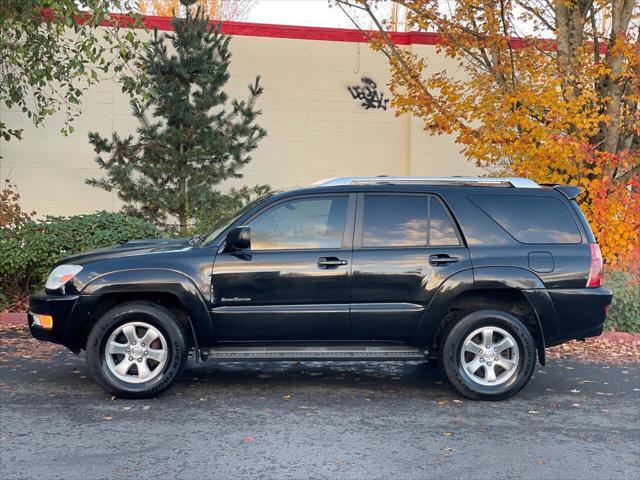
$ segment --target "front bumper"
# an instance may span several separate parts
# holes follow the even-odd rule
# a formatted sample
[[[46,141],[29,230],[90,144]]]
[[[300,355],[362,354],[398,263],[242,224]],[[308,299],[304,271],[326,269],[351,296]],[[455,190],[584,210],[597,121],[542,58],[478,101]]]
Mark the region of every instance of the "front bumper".
[[[612,302],[612,292],[605,288],[582,288],[580,289],[552,289],[548,290],[556,310],[560,329],[560,337],[552,340],[547,346],[555,345],[571,339],[581,339],[601,335],[607,314],[607,308]]]
[[[75,306],[78,301],[79,295],[49,295],[44,292],[40,292],[31,296],[30,303],[30,307],[27,315],[29,328],[33,337],[40,340],[61,344],[65,344],[65,333],[68,321]],[[48,330],[34,324],[34,319],[33,314],[49,315],[53,317],[53,328]]]

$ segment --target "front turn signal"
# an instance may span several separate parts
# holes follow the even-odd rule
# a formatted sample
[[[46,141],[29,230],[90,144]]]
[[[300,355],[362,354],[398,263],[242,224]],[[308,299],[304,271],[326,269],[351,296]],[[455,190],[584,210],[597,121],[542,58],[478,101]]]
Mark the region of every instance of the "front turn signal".
[[[53,320],[52,316],[48,315],[34,314],[32,312],[33,321],[33,325],[38,326],[44,329],[49,330],[53,329]]]

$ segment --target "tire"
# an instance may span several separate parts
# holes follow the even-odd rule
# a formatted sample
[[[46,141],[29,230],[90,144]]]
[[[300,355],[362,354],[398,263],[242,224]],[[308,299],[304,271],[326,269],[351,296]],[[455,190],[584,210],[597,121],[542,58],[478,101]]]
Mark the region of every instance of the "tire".
[[[532,335],[522,320],[505,311],[490,309],[483,309],[463,313],[457,321],[453,321],[445,331],[440,349],[440,358],[445,374],[454,388],[465,397],[474,400],[501,400],[515,395],[527,384],[533,373],[537,358],[535,344]],[[490,349],[485,348],[490,337]],[[512,344],[514,347],[504,348]]]
[[[189,345],[184,330],[169,310],[156,304],[143,302],[132,302],[119,305],[106,312],[94,325],[87,340],[86,353],[89,372],[95,381],[106,391],[122,398],[146,398],[156,396],[165,391],[180,378],[187,362]]]

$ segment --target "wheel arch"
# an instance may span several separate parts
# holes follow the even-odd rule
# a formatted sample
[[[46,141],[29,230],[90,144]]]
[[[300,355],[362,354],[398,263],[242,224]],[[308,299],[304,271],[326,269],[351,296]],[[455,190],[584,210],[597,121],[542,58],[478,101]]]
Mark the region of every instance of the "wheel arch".
[[[100,276],[85,286],[65,330],[67,342],[76,343],[78,347],[83,347],[90,330],[100,316],[114,306],[125,302],[146,301],[158,304],[170,310],[183,326],[198,354],[200,345],[211,345],[215,340],[215,331],[205,301],[195,284],[186,276],[178,272],[153,269],[126,270]]]
[[[458,295],[450,304],[446,314],[441,320],[431,342],[432,351],[438,351],[444,335],[451,323],[457,321],[462,315],[474,310],[492,309],[503,310],[523,320],[533,337],[535,342],[539,361],[543,366],[546,362],[544,332],[535,308],[521,290],[510,288],[502,288],[500,289],[474,289],[465,291]]]
[[[436,352],[441,335],[447,325],[462,309],[501,308],[525,319],[535,340],[539,360],[542,365],[546,363],[545,338],[551,338],[558,333],[558,323],[557,316],[550,297],[541,280],[533,273],[523,268],[513,267],[480,267],[458,272],[447,279],[439,288],[429,303],[411,341],[413,345],[428,346],[430,351]]]

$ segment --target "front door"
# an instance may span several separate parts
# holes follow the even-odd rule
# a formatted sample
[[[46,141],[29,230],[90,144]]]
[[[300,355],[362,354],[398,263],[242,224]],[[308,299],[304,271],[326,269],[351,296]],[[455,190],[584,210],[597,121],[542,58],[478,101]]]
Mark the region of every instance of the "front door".
[[[408,341],[415,331],[431,298],[445,279],[458,271],[470,268],[470,256],[457,231],[446,208],[438,197],[425,194],[401,194],[367,193],[358,195],[357,214],[352,265],[351,314],[351,337],[358,340],[381,340]]]
[[[212,278],[213,304],[212,316],[219,340],[228,341],[328,340],[348,338],[349,324],[349,283],[352,251],[353,219],[355,215],[355,195],[343,194],[319,194],[285,199],[268,206],[244,224],[250,226],[251,248],[246,251],[218,254],[215,259]]]

